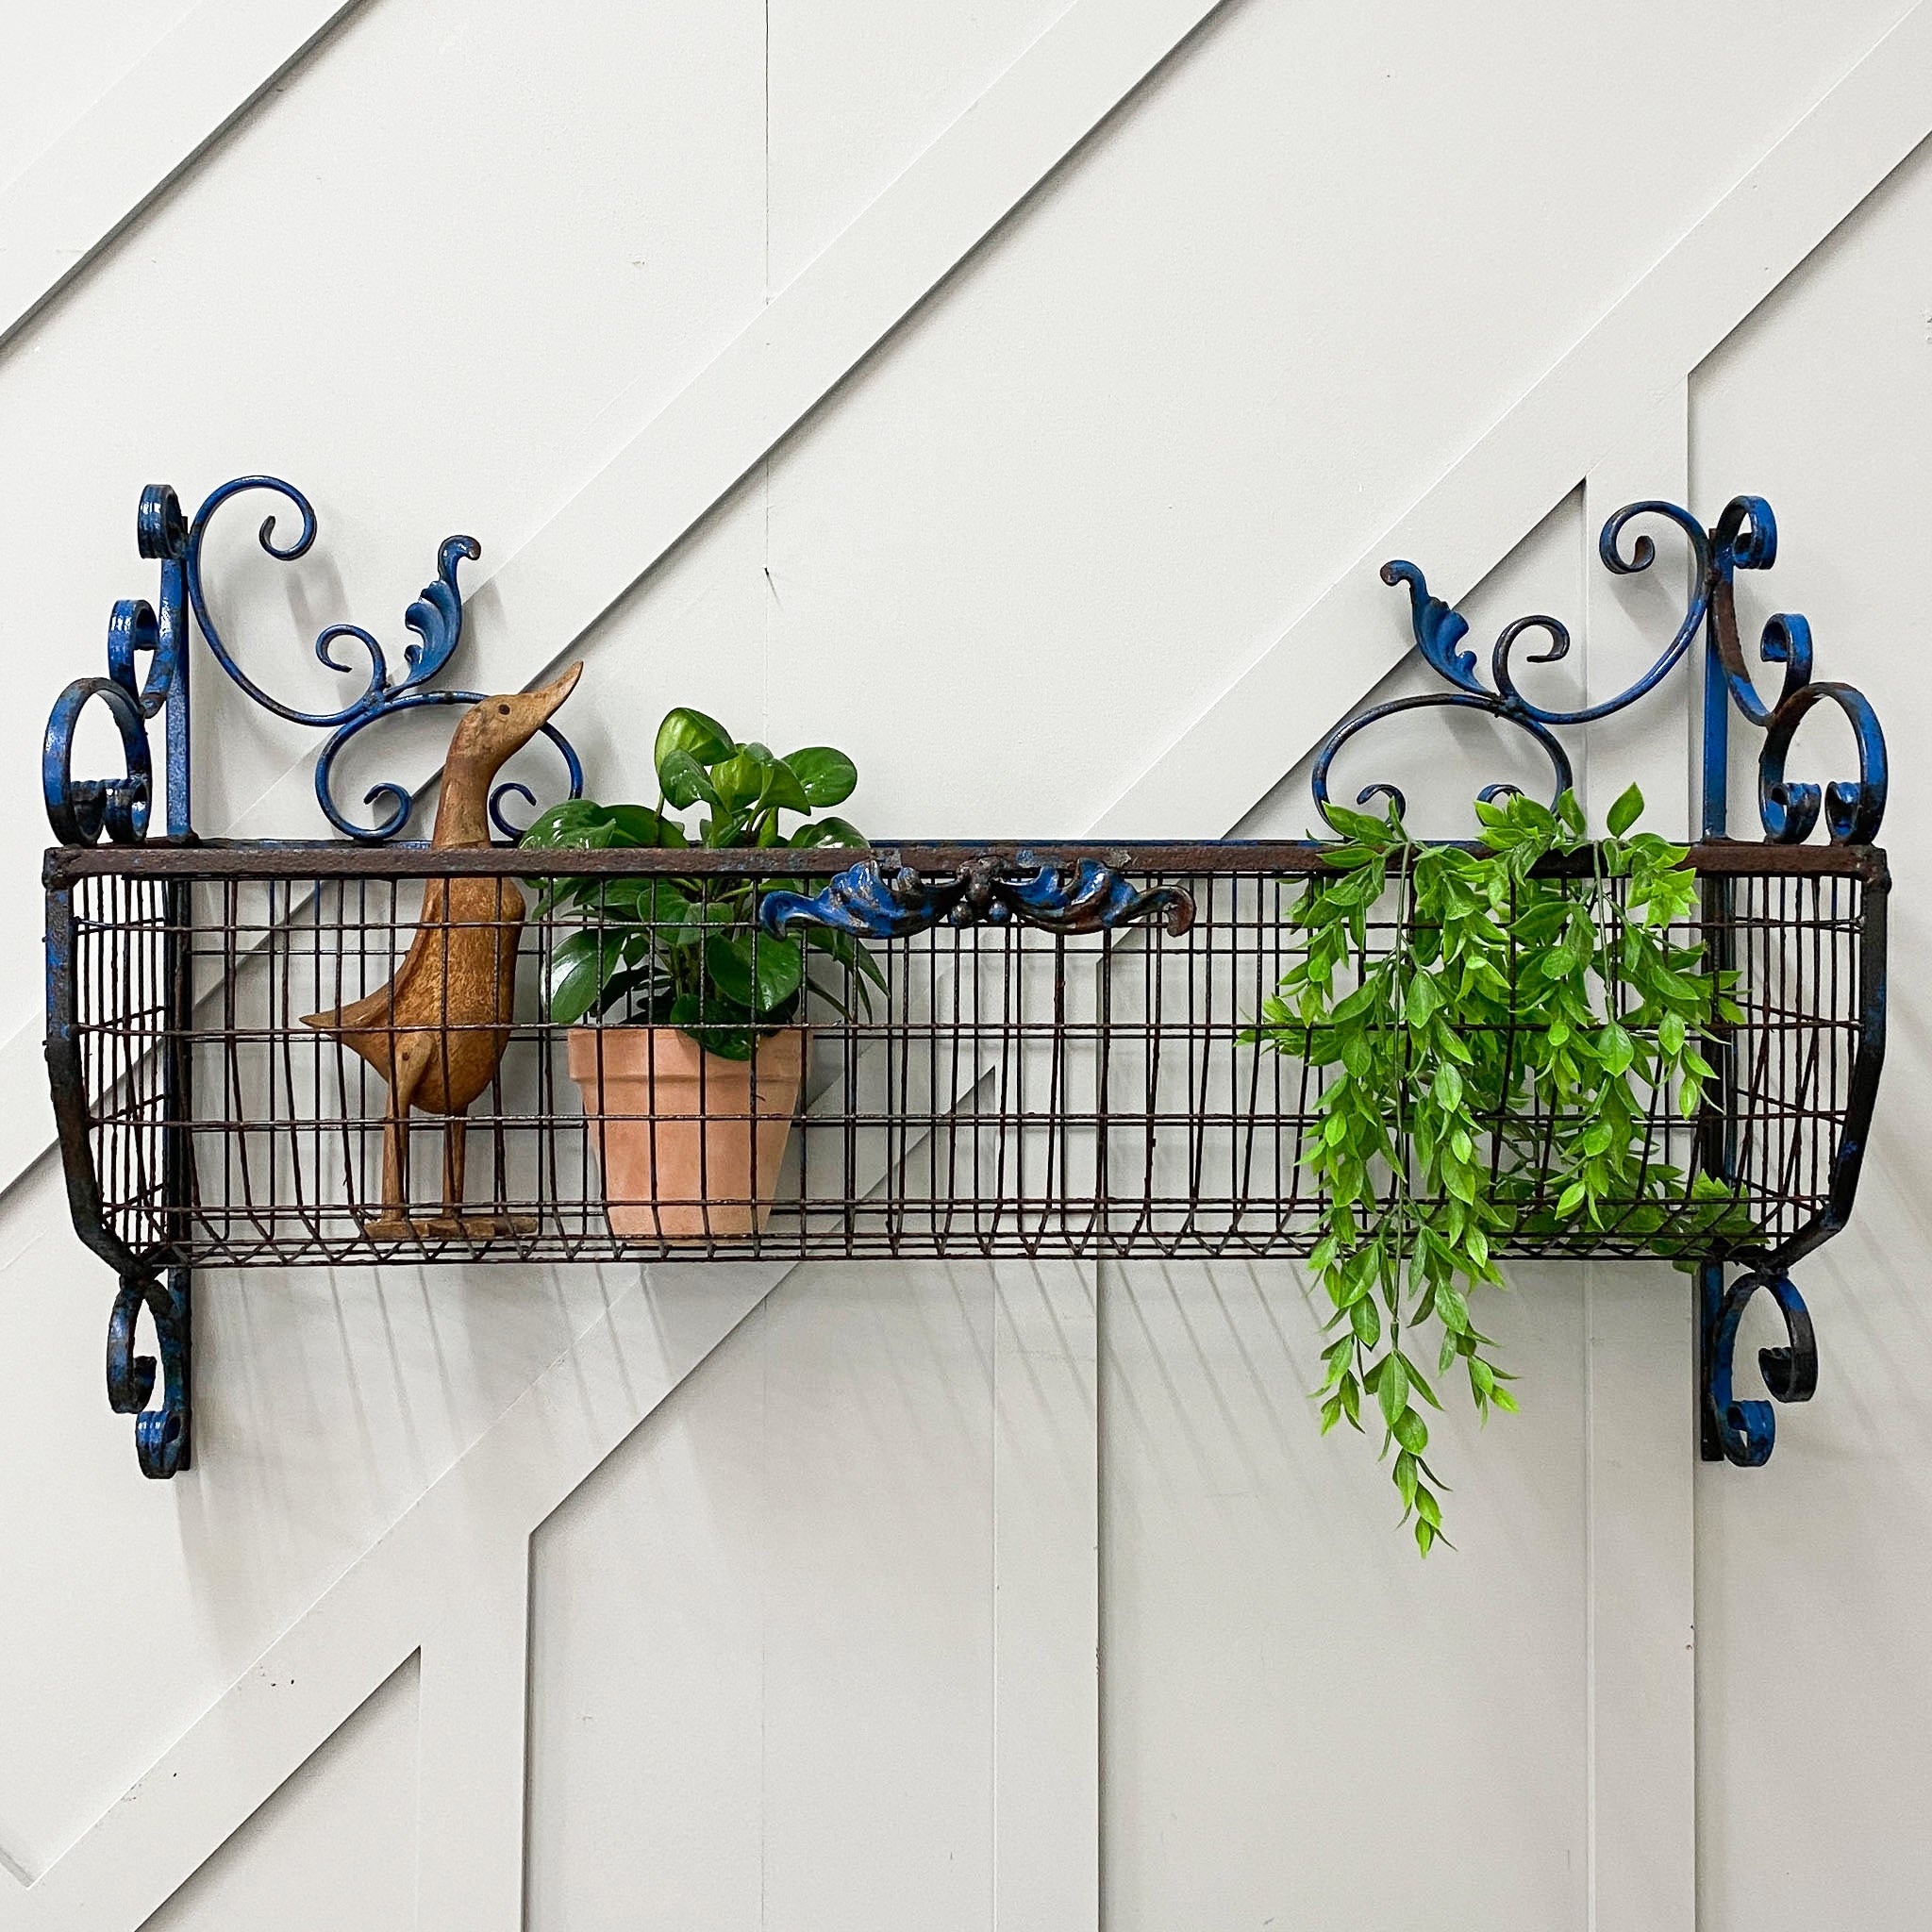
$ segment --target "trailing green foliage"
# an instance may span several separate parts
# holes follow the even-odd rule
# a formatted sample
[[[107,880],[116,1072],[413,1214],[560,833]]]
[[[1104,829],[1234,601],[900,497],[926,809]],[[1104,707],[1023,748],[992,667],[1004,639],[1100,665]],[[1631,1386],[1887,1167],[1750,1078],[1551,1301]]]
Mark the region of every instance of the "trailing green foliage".
[[[1632,828],[1643,804],[1634,785],[1608,812],[1609,836],[1591,846],[1578,803],[1566,792],[1553,811],[1523,795],[1481,806],[1481,850],[1413,842],[1392,807],[1387,818],[1330,808],[1343,840],[1293,908],[1306,946],[1247,1038],[1329,1069],[1306,1161],[1324,1188],[1324,1230],[1310,1260],[1334,1307],[1320,1401],[1323,1432],[1372,1407],[1405,1513],[1424,1557],[1441,1534],[1441,1481],[1425,1457],[1430,1433],[1418,1405],[1441,1406],[1417,1357],[1433,1353],[1437,1375],[1462,1366],[1478,1414],[1518,1407],[1470,1307],[1476,1288],[1498,1281],[1497,1251],[1610,1229],[1679,1259],[1754,1233],[1728,1186],[1662,1162],[1651,1127],[1670,1108],[1696,1116],[1715,1070],[1704,1050],[1715,1024],[1741,1018],[1722,974],[1682,931],[1698,891],[1682,847]],[[1537,875],[1539,860],[1589,850],[1591,869],[1578,876]]]
[[[758,1037],[796,1019],[807,985],[808,944],[831,956],[868,1004],[867,981],[884,984],[878,964],[851,936],[814,928],[802,939],[774,939],[756,926],[756,899],[763,890],[804,890],[802,880],[712,876],[559,879],[543,882],[536,910],[540,918],[571,908],[585,924],[551,950],[546,987],[551,1020],[566,1025],[592,1017],[678,1026],[722,1058],[748,1059]],[[760,743],[736,741],[717,720],[680,707],[663,718],[653,750],[660,794],[656,808],[571,800],[541,813],[520,841],[525,849],[629,849],[864,847],[866,840],[848,821],[821,810],[845,802],[858,784],[852,759],[829,747],[809,747],[779,758]],[[694,830],[672,813],[706,808]],[[814,982],[813,991],[839,1007],[839,994]],[[780,815],[789,811],[803,820],[785,834]]]

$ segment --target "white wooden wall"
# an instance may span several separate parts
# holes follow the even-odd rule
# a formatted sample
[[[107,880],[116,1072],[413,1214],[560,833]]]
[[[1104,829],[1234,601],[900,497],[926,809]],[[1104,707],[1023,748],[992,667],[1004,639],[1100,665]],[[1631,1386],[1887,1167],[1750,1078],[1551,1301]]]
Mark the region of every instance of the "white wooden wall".
[[[0,1526],[0,1928],[722,1928],[1721,1932],[1919,1928],[1932,1879],[1924,1604],[1932,1578],[1932,1323],[1925,1311],[1926,841],[1922,591],[1932,559],[1932,3],[1328,6],[1283,0],[717,0],[516,8],[498,0],[108,0],[74,8],[0,8],[0,630],[13,700],[0,715],[1,1350],[9,1394]],[[508,688],[581,648],[591,675],[567,723],[604,794],[644,786],[648,724],[672,701],[858,756],[862,824],[910,835],[1302,833],[1307,750],[1401,663],[1407,629],[1373,565],[1407,554],[1483,625],[1545,607],[1575,621],[1574,690],[1611,691],[1672,621],[1665,584],[1609,585],[1588,558],[1603,515],[1634,495],[1770,496],[1785,544],[1751,607],[1810,615],[1823,668],[1873,695],[1895,748],[1892,1056],[1857,1225],[1805,1270],[1824,1369],[1758,1474],[1692,1463],[1688,1294],[1668,1269],[1523,1270],[1491,1317],[1528,1384],[1523,1417],[1446,1431],[1459,1551],[1417,1565],[1370,1458],[1311,1431],[1315,1322],[1289,1266],[383,1270],[205,1276],[198,1295],[196,1470],[147,1485],[100,1388],[108,1279],[66,1228],[39,1067],[38,736],[58,688],[99,668],[108,604],[152,589],[131,541],[139,486],[167,478],[188,498],[251,468],[289,475],[321,509],[316,556],[281,571],[231,534],[216,580],[254,674],[297,701],[327,692],[305,641],[341,616],[391,636],[448,531],[483,540],[464,681]],[[312,831],[305,741],[199,678],[203,828]],[[1632,775],[1682,819],[1687,713],[1668,701],[1596,735],[1580,768],[1599,807]],[[1477,735],[1393,744],[1455,795],[1505,772]],[[407,736],[376,775],[424,774],[436,747]]]

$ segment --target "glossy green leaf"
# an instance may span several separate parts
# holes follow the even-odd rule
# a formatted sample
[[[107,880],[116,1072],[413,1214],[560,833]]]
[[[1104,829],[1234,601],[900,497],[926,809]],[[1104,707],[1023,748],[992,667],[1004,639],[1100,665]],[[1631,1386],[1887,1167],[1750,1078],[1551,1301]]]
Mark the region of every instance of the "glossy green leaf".
[[[794,848],[803,849],[834,846],[860,849],[867,847],[869,841],[856,826],[837,814],[804,822],[794,828],[788,842]]]
[[[1391,1425],[1406,1408],[1408,1391],[1407,1370],[1399,1355],[1391,1355],[1383,1358],[1375,1391],[1378,1406],[1386,1422]]]
[[[558,1025],[573,1025],[603,1005],[606,985],[627,962],[627,949],[633,942],[630,937],[610,928],[575,932],[556,945],[548,964],[546,983],[549,1020]]]
[[[789,754],[784,761],[794,774],[808,804],[805,808],[821,809],[843,803],[858,787],[858,772],[853,760],[843,753],[829,747],[812,745]]]
[[[649,807],[622,804],[601,808],[616,835],[609,842],[613,845],[656,849],[687,847],[689,841],[681,826],[676,822]]]
[[[795,940],[779,940],[761,934],[715,935],[706,943],[705,962],[711,978],[725,998],[745,1008],[767,1014],[786,1005],[798,991],[804,976],[803,946]]]
[[[760,807],[804,812],[810,810],[811,801],[798,775],[788,760],[774,758],[769,762],[767,782],[758,801]],[[778,842],[774,824],[773,842]]]
[[[715,812],[724,809],[721,796],[708,773],[691,754],[677,747],[658,761],[657,769],[665,798],[674,806],[681,809],[702,802]]]
[[[670,1008],[666,1023],[678,1027],[706,1050],[722,1058],[739,1061],[750,1059],[761,1034],[755,1016],[713,992],[708,997],[691,993],[680,994]]]
[[[729,757],[713,763],[710,768],[709,777],[722,809],[728,813],[741,813],[759,803],[772,777],[771,763],[753,746],[742,746]]]
[[[669,761],[679,754],[705,767],[731,755],[735,747],[730,733],[716,720],[691,708],[678,707],[667,713],[659,725],[654,745],[653,763],[666,797],[675,798],[666,769]]]

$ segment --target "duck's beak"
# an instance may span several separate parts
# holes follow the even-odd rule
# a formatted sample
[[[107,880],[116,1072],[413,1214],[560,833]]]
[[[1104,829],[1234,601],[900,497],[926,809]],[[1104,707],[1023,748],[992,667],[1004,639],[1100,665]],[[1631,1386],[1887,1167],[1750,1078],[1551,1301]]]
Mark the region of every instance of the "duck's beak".
[[[536,702],[539,725],[548,721],[571,694],[581,677],[584,667],[580,660],[570,665],[556,680],[527,694]]]

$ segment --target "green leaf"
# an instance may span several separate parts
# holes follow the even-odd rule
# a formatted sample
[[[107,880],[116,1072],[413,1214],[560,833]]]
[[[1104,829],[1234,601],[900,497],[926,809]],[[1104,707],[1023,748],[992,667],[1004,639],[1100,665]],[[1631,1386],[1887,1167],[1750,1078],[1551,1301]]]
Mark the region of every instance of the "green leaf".
[[[806,812],[811,808],[810,801],[796,774],[787,760],[774,758],[769,762],[767,782],[758,802],[762,808]]]
[[[1644,808],[1644,801],[1640,788],[1633,781],[1610,808],[1607,817],[1607,825],[1612,836],[1621,836],[1636,823]]]
[[[650,808],[640,805],[620,804],[605,808],[614,836],[608,841],[611,846],[684,849],[689,842],[683,829],[676,822]]]
[[[735,754],[713,764],[710,771],[710,779],[724,811],[736,814],[759,803],[773,775],[770,761],[759,755],[758,748],[749,745],[739,748]]]
[[[665,879],[630,878],[599,882],[605,914],[633,920],[652,930],[649,936],[665,943],[682,943],[686,928],[702,918],[697,905],[680,884]]]
[[[703,998],[696,994],[682,993],[672,1003],[667,1023],[684,1031],[707,1051],[722,1058],[740,1061],[750,1059],[761,1032],[754,1015],[714,993]]]
[[[1629,1068],[1635,1058],[1635,1044],[1629,1033],[1618,1023],[1611,1021],[1603,1027],[1599,1040],[1599,1053],[1606,1072],[1612,1076],[1621,1075]]]
[[[1390,824],[1386,822],[1329,802],[1323,807],[1324,814],[1334,828],[1347,838],[1379,848],[1386,846],[1390,839]]]
[[[678,747],[659,760],[657,769],[664,795],[673,806],[681,809],[702,801],[716,813],[724,809],[720,794],[704,767],[692,755]]]
[[[679,707],[667,713],[659,725],[654,745],[653,763],[665,796],[677,802],[666,766],[675,755],[682,755],[706,767],[731,755],[735,747],[731,736],[719,722],[691,708]]]
[[[789,754],[784,761],[795,774],[812,810],[842,804],[855,791],[858,782],[857,767],[847,755],[831,747],[810,746]]]
[[[1392,1434],[1403,1449],[1419,1457],[1424,1452],[1429,1440],[1426,1423],[1418,1411],[1411,1407],[1400,1412],[1391,1425]]]
[[[741,1008],[768,1014],[786,1005],[797,992],[804,977],[803,949],[796,940],[777,940],[765,935],[740,934],[732,936],[715,935],[706,943],[705,963],[712,980],[725,998]]]
[[[551,955],[546,974],[548,1016],[553,1024],[572,1025],[603,1006],[606,985],[626,962],[626,936],[607,927],[574,933],[558,944]]]
[[[1391,1355],[1382,1360],[1374,1392],[1384,1419],[1391,1427],[1406,1407],[1408,1390],[1408,1379],[1407,1370],[1400,1356]]]
[[[521,849],[594,849],[607,841],[610,821],[610,809],[591,799],[567,800],[540,813],[518,841]]]
[[[847,821],[836,815],[829,816],[805,822],[794,827],[788,843],[796,850],[829,846],[866,848],[869,842],[864,834]]]
[[[1380,1340],[1381,1317],[1374,1297],[1366,1293],[1362,1293],[1349,1305],[1350,1323],[1355,1334],[1365,1347],[1374,1348]]]

